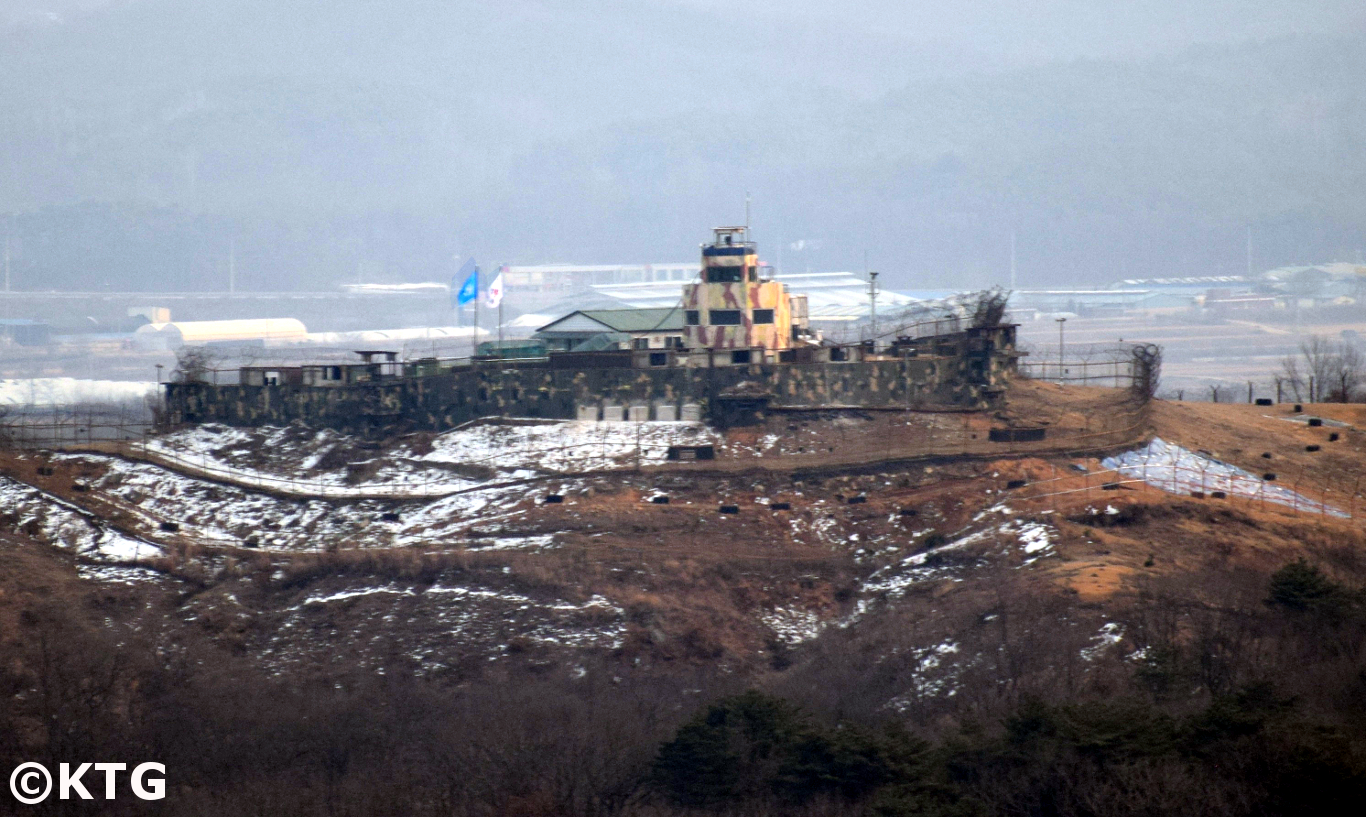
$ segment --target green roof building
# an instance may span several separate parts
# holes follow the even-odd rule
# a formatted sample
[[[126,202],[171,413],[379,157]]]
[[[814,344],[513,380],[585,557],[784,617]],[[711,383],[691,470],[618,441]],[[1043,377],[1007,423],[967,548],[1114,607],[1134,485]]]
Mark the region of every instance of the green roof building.
[[[665,308],[584,310],[574,312],[539,328],[533,337],[544,342],[551,351],[566,351],[577,350],[592,341],[591,346],[596,349],[609,348],[659,349],[682,347],[684,314],[680,306]]]

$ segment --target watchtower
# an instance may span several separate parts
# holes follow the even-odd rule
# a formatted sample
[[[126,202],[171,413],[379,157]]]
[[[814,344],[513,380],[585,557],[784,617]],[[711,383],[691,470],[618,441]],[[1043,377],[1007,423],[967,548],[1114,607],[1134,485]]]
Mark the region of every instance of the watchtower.
[[[782,282],[762,279],[756,245],[749,238],[747,227],[719,227],[714,229],[714,241],[701,247],[701,283],[685,285],[683,295],[685,314],[684,345],[690,348],[745,350],[756,354],[759,362],[794,345],[790,298]]]

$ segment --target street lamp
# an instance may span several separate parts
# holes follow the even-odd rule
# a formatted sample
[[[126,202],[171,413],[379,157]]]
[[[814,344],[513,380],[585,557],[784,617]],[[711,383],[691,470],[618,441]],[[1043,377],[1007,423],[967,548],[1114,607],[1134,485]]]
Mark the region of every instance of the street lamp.
[[[1058,374],[1060,385],[1064,379],[1064,370],[1063,366],[1064,354],[1064,325],[1067,319],[1066,317],[1060,317],[1055,319],[1059,327],[1059,363]]]

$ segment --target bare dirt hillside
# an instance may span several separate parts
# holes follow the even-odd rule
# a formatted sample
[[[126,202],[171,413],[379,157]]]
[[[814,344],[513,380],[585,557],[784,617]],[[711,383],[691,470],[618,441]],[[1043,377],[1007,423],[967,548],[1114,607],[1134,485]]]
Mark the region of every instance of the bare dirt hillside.
[[[876,813],[1034,813],[1019,795],[1152,801],[1159,790],[1227,815],[1260,782],[1256,802],[1272,802],[1287,780],[1260,772],[1297,758],[1329,758],[1304,780],[1356,781],[1336,729],[1357,729],[1366,562],[1357,480],[1366,469],[1360,406],[1265,407],[1156,402],[1115,445],[1097,444],[1132,424],[1132,400],[1121,392],[1022,383],[998,415],[847,414],[781,418],[762,429],[488,427],[432,437],[366,442],[303,429],[187,429],[158,442],[165,454],[6,451],[0,458],[0,669],[9,753],[64,757],[148,746],[177,755],[177,806],[202,814],[690,814],[708,785],[690,748],[667,792],[659,788],[666,750],[726,705],[776,718],[797,701],[808,719],[793,736],[803,761],[820,733],[835,741],[817,789],[847,764],[837,747],[895,760],[895,772],[858,771],[847,792],[811,814],[871,813],[865,781],[882,780]],[[1048,728],[1047,741],[1075,741],[1076,776],[1053,776],[1059,756],[1018,731]],[[1046,428],[1045,440],[1016,447],[990,442],[989,428]],[[717,460],[671,464],[664,451],[674,445],[714,445]],[[1095,741],[1113,747],[1119,766],[1092,778]],[[1189,765],[1210,734],[1228,736],[1215,761]],[[920,740],[940,746],[941,772],[927,770]],[[793,813],[790,801],[776,801],[752,813]],[[1276,713],[1276,732],[1246,725]],[[934,811],[940,799],[979,805]],[[1005,772],[1034,757],[1036,771]]]
[[[1153,578],[1199,574],[1211,566],[1266,571],[1328,543],[1359,539],[1358,522],[1306,511],[1312,500],[1355,514],[1356,477],[1366,471],[1357,407],[1264,407],[1158,402],[1151,412],[1149,434],[1259,475],[1275,471],[1278,484],[1305,496],[1302,509],[1236,496],[1217,499],[1114,475],[1101,464],[1108,451],[969,458],[935,456],[878,467],[840,456],[821,462],[774,453],[773,432],[738,431],[715,441],[724,450],[716,466],[632,468],[628,445],[607,474],[538,475],[536,462],[502,462],[503,475],[477,474],[459,460],[460,439],[401,441],[398,455],[369,471],[406,467],[434,453],[459,493],[430,499],[299,497],[181,474],[147,463],[93,454],[9,454],[5,459],[5,546],[21,556],[24,574],[0,600],[0,614],[10,617],[42,595],[77,608],[122,598],[128,625],[160,633],[168,649],[207,649],[273,670],[327,675],[398,669],[426,674],[483,672],[491,665],[572,667],[581,653],[638,666],[721,662],[743,672],[769,672],[818,640],[888,617],[984,607],[1008,571],[1011,584],[1084,602],[1095,634]],[[176,444],[279,474],[292,462],[344,474],[348,462],[378,458],[375,448],[325,434],[255,435],[209,428]],[[955,434],[981,436],[991,424],[1030,424],[1084,431],[1114,402],[1113,392],[1027,384],[998,417],[946,417]],[[902,431],[893,417],[852,415],[820,422],[787,422],[797,430],[780,445],[847,450],[881,439],[890,447],[934,418],[912,416]],[[499,448],[481,431],[474,449],[484,461]]]

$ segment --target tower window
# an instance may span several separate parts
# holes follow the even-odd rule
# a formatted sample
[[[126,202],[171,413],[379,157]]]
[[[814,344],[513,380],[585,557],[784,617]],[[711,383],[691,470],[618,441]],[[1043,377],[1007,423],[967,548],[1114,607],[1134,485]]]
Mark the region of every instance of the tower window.
[[[738,326],[742,324],[742,314],[740,310],[711,310],[709,313],[710,324],[720,326]]]
[[[687,325],[692,326],[696,326],[700,324],[700,315],[699,310],[685,310],[685,320]]]
[[[746,268],[741,266],[713,266],[706,269],[706,279],[708,283],[736,283],[744,280],[744,272]]]
[[[755,309],[753,312],[753,323],[757,325],[762,324],[774,324],[774,309]]]

